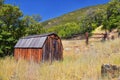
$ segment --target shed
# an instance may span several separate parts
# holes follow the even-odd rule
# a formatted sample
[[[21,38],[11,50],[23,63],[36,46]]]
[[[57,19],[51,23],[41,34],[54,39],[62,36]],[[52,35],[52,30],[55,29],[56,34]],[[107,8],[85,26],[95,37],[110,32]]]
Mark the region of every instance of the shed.
[[[53,33],[48,33],[50,34],[35,35],[28,36],[23,38],[19,39],[14,48],[14,55],[15,59],[19,60],[17,59],[22,58],[29,61],[32,60],[37,62],[44,61],[42,62],[46,61],[51,60],[49,61],[56,60],[62,60],[63,58],[63,48],[62,43],[60,38],[57,34]]]

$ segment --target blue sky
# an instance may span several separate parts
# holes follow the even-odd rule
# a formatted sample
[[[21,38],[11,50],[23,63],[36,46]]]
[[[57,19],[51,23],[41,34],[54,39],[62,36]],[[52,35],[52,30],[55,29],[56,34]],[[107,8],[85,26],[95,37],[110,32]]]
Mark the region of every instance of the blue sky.
[[[109,0],[6,0],[5,3],[11,4],[19,6],[24,15],[32,15],[37,14],[41,15],[42,19],[42,21],[48,20],[49,19],[54,18],[69,12],[85,7],[99,4],[103,4],[109,2]]]

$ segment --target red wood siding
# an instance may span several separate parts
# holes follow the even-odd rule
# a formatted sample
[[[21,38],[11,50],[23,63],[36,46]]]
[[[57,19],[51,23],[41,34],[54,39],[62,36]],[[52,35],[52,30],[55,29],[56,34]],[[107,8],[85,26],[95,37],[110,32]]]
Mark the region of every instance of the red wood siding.
[[[32,60],[36,62],[40,62],[42,59],[42,49],[17,49],[17,47],[14,51],[14,56],[17,61],[20,57],[21,58],[25,59],[29,61]]]

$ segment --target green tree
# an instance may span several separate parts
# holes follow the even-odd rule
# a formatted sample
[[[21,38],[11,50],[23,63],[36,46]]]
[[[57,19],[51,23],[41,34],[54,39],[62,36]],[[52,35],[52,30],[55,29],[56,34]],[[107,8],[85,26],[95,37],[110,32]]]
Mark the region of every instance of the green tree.
[[[43,27],[42,27],[40,22],[39,22],[41,19],[41,17],[37,15],[32,15],[34,16],[24,16],[22,20],[24,25],[23,25],[25,28],[25,35],[39,34],[46,32],[45,31]]]
[[[117,28],[119,24],[120,20],[119,22],[120,12],[120,1],[118,0],[113,0],[110,2],[109,3],[107,7],[106,14],[104,17],[103,28],[104,29],[106,29],[110,31],[113,29]]]
[[[81,31],[79,24],[78,24],[74,22],[70,22],[72,23],[68,23],[61,25],[55,26],[51,28],[47,28],[46,32],[53,32],[57,33],[60,37],[65,38],[71,38],[74,34],[78,34],[82,32]]]
[[[14,46],[19,38],[23,36],[34,34],[38,34],[46,32],[45,31],[41,25],[40,20],[41,20],[41,16],[37,15],[29,16],[24,16],[23,18],[23,14],[19,8],[20,7],[9,5],[11,4],[4,4],[4,0],[0,0],[0,57],[13,54]]]
[[[17,31],[22,29],[20,29],[21,25],[21,21],[20,18],[22,17],[22,13],[18,7],[7,4],[3,4],[1,7],[0,12],[0,56],[12,55],[10,54],[12,54],[14,49],[13,49],[16,42],[17,42],[18,38],[18,36],[23,36],[17,33],[20,33]]]

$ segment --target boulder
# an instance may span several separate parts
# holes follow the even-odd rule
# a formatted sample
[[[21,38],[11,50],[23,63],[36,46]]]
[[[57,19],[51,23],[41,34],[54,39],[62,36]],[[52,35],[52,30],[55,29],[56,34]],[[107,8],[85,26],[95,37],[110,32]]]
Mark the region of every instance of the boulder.
[[[120,67],[120,66],[109,64],[102,64],[101,69],[101,76],[104,77],[111,77],[112,78],[119,77]]]

